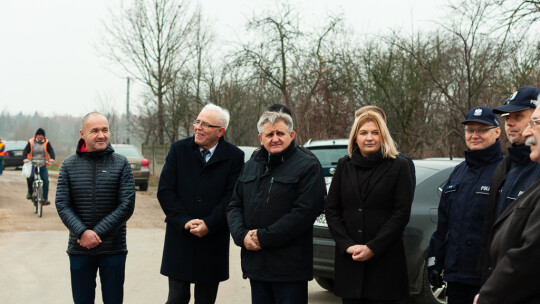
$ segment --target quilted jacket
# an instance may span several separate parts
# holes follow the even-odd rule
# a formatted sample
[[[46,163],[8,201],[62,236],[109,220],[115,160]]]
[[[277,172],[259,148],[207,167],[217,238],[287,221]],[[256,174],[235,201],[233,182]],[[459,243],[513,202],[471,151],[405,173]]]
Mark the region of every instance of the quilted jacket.
[[[77,152],[64,160],[59,175],[56,196],[56,207],[61,219],[70,232],[67,253],[71,255],[87,255],[118,254],[127,253],[126,238],[126,223],[133,213],[135,204],[135,185],[130,165],[125,157],[114,152],[113,148],[109,145],[105,150],[97,152],[81,152],[81,146],[85,142],[81,139],[77,148]],[[86,229],[94,230],[102,240],[101,245],[89,250],[79,245],[77,241]]]

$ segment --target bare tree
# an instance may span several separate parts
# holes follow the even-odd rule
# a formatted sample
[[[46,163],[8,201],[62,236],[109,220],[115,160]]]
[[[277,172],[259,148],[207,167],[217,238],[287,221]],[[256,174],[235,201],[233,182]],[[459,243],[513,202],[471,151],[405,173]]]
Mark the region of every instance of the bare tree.
[[[193,25],[193,15],[190,11],[188,0],[136,0],[127,8],[122,2],[122,8],[117,12],[110,10],[110,18],[104,23],[105,33],[102,38],[103,44],[106,48],[105,54],[112,60],[122,65],[128,73],[145,84],[155,97],[157,125],[157,142],[163,144],[166,130],[164,98],[172,83],[188,59],[190,45],[189,40]]]
[[[286,3],[280,2],[274,12],[268,12],[259,17],[250,18],[247,28],[258,35],[242,45],[241,49],[236,56],[238,65],[247,68],[251,83],[263,88],[269,96],[274,96],[276,90],[281,94],[281,100],[273,99],[271,103],[282,102],[293,110],[293,117],[296,122],[296,126],[298,141],[302,142],[319,131],[315,119],[320,116],[316,104],[324,90],[325,77],[329,71],[328,59],[325,55],[326,47],[325,43],[330,36],[335,33],[341,23],[341,19],[337,17],[330,17],[327,25],[315,32],[300,30],[300,24],[301,19],[298,13]]]
[[[269,82],[281,92],[284,104],[290,105],[289,80],[288,73],[292,64],[296,61],[297,51],[299,40],[302,34],[298,27],[298,15],[287,3],[278,3],[277,12],[268,13],[267,16],[251,18],[247,25],[248,31],[253,31],[259,34],[254,41],[250,41],[244,44],[239,54],[239,62],[252,67],[256,70],[255,76],[263,78]]]
[[[498,104],[498,97],[497,78],[508,61],[509,55],[515,51],[521,38],[517,36],[511,35],[510,29],[493,27],[491,22],[494,18],[497,7],[494,1],[475,0],[473,1],[461,1],[451,6],[451,17],[446,24],[441,24],[442,30],[432,33],[424,38],[413,36],[408,39],[396,38],[394,44],[415,59],[419,67],[419,71],[428,78],[432,86],[436,89],[435,93],[440,93],[439,110],[445,113],[438,122],[444,126],[446,130],[442,136],[450,139],[458,152],[464,148],[460,122],[467,111],[474,106],[482,104],[490,106]]]
[[[505,25],[510,26],[514,26],[520,24],[526,27],[533,23],[540,21],[540,1],[536,0],[497,0],[496,2],[500,7],[504,9],[503,17],[505,20]]]

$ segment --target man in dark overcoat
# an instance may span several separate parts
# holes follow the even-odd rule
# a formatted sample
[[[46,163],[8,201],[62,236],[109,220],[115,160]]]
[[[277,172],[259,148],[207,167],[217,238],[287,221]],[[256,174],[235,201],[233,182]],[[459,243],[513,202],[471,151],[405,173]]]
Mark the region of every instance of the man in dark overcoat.
[[[492,273],[482,287],[474,303],[481,304],[487,303],[524,304],[540,303],[540,290],[538,286],[538,275],[540,271],[540,220],[540,181],[538,177],[521,195],[504,210],[496,220],[491,230],[490,239],[492,240],[489,253],[492,264]],[[527,128],[523,132],[523,136],[526,140],[526,144],[531,147],[530,160],[540,164],[540,110],[538,106],[533,113]]]
[[[169,293],[167,303],[190,303],[190,284],[195,283],[195,303],[215,303],[219,282],[229,279],[229,232],[225,213],[237,179],[244,162],[244,154],[239,148],[224,140],[223,136],[229,123],[229,111],[209,103],[202,110],[194,122],[194,136],[176,142],[172,144],[160,177],[157,197],[166,216],[165,220],[167,224],[161,270],[161,274],[169,277]]]

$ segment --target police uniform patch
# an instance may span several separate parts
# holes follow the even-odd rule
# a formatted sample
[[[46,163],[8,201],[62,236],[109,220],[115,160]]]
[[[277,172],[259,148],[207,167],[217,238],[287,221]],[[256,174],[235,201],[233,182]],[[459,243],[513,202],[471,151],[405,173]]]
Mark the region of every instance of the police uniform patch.
[[[477,108],[477,110],[476,108],[473,115],[476,116],[481,116],[482,114],[482,110],[481,108]]]
[[[506,104],[509,104],[511,100],[512,100],[517,96],[518,92],[517,89],[510,97],[507,101]]]
[[[448,185],[447,185],[445,189],[445,193],[452,192],[458,191],[457,190],[459,184],[450,184]]]

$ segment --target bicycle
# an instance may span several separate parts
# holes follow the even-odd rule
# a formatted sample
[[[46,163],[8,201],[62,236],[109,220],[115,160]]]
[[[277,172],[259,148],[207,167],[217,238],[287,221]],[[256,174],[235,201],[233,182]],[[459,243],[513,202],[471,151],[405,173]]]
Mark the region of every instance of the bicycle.
[[[43,211],[43,205],[44,201],[43,196],[43,181],[40,174],[40,167],[44,165],[50,165],[44,158],[40,159],[36,158],[31,159],[32,168],[34,171],[34,180],[32,184],[32,192],[31,199],[34,205],[34,213],[38,214],[39,217],[42,217]]]

